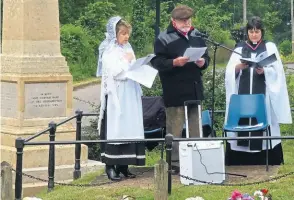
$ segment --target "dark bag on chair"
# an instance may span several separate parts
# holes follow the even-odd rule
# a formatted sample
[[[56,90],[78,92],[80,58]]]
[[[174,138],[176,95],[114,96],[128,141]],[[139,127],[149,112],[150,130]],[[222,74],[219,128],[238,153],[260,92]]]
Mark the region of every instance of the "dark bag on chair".
[[[144,129],[145,131],[149,131],[160,128],[164,128],[165,126],[166,121],[165,108],[164,103],[162,97],[158,96],[154,96],[156,97],[142,97],[143,113],[144,125]]]

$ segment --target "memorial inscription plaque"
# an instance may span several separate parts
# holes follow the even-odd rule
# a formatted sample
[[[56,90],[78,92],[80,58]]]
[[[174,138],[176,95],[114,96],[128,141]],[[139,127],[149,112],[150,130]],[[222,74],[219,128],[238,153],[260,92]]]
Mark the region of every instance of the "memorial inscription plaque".
[[[41,118],[62,117],[66,117],[66,83],[29,83],[25,85],[25,109],[24,116],[26,119],[35,118]]]

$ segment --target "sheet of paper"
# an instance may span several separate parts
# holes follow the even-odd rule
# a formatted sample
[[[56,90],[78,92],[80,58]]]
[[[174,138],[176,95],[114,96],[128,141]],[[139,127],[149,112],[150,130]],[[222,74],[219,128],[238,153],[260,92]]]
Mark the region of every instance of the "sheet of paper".
[[[134,64],[128,69],[131,70],[132,70],[137,68],[143,65],[144,65],[148,64],[153,57],[155,57],[155,56],[154,54],[150,54],[145,57],[140,58],[136,60]]]
[[[189,61],[187,62],[194,62],[201,58],[202,56],[205,52],[207,48],[208,47],[194,48],[190,47],[192,48],[187,48],[183,56],[189,57]]]
[[[149,88],[151,88],[158,72],[157,70],[152,67],[148,65],[143,65],[141,66],[136,68],[129,71],[127,71],[126,76],[127,77],[130,79],[135,81]]]

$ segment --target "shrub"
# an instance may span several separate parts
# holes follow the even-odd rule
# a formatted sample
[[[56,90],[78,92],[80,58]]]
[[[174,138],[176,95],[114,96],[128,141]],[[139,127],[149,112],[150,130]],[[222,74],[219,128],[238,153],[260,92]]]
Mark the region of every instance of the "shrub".
[[[290,107],[293,108],[294,108],[294,75],[288,75],[287,78],[287,84],[289,99],[290,103]],[[294,131],[294,127],[293,123],[288,125],[284,124],[286,125],[282,125],[280,126],[281,128],[281,133],[293,135]],[[292,111],[292,120],[294,123],[294,114]]]
[[[70,66],[70,71],[72,74],[74,80],[81,80],[94,75],[96,68],[96,58],[93,49],[90,44],[90,38],[83,29],[82,27],[70,24],[66,24],[61,27],[61,53],[65,56],[69,66]]]
[[[143,94],[145,96],[162,96],[162,87],[159,76],[157,76],[152,86],[152,88],[149,88],[142,86]]]
[[[143,0],[134,0],[133,3],[133,10],[132,21],[134,25],[133,26],[132,34],[132,38],[131,38],[134,50],[137,54],[142,55],[142,53],[146,45],[145,43],[146,39],[146,27],[144,14],[146,13],[146,6]]]
[[[284,40],[284,41],[280,43],[279,48],[280,53],[284,56],[286,56],[290,54],[291,54],[292,50],[292,46],[290,45],[292,45],[290,40]]]
[[[106,2],[100,1],[98,2],[92,3],[88,5],[85,9],[84,14],[80,16],[78,20],[75,23],[83,28],[87,33],[90,37],[89,36],[89,41],[92,46],[92,48],[95,52],[95,54],[98,54],[98,45],[102,42],[105,37],[106,27],[106,25],[110,17],[117,15],[116,11],[114,10],[116,6],[112,3],[110,2]]]
[[[225,86],[224,80],[225,76],[225,69],[216,69],[215,77],[214,96],[214,110],[225,110],[226,105]],[[203,76],[204,92],[205,99],[202,103],[202,109],[204,110],[211,109],[212,107],[212,100],[213,94],[212,96],[213,88],[213,71],[209,69],[207,69]],[[215,113],[214,116],[214,130],[215,130],[219,132],[216,132],[220,134],[224,123],[224,114],[220,113]]]
[[[281,55],[281,58],[284,63],[294,62],[294,53],[291,54],[286,56]]]

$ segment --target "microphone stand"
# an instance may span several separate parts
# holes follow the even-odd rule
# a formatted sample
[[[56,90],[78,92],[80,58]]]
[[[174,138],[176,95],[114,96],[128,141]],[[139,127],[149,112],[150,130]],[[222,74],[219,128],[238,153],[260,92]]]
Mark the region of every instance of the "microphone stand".
[[[213,79],[212,100],[212,109],[211,113],[212,123],[211,128],[212,132],[211,134],[215,133],[214,132],[214,104],[215,86],[215,76],[216,58],[216,52],[218,47],[221,47],[229,51],[237,54],[241,56],[242,56],[242,54],[237,52],[236,51],[225,46],[208,38],[209,37],[205,34],[198,32],[197,35],[206,41],[212,44],[213,44],[213,49],[214,53],[213,58],[214,58],[213,63]],[[224,174],[236,176],[247,177],[246,175],[237,174],[225,173]]]
[[[198,34],[201,38],[210,43],[213,44],[213,73],[212,90],[212,100],[211,117],[212,123],[211,127],[212,133],[210,134],[214,134],[214,107],[215,97],[214,99],[215,93],[215,77],[216,59],[216,52],[218,47],[221,47],[227,50],[242,56],[242,54],[235,51],[234,50],[227,47],[223,45],[208,38],[208,35],[204,34],[199,32]]]

